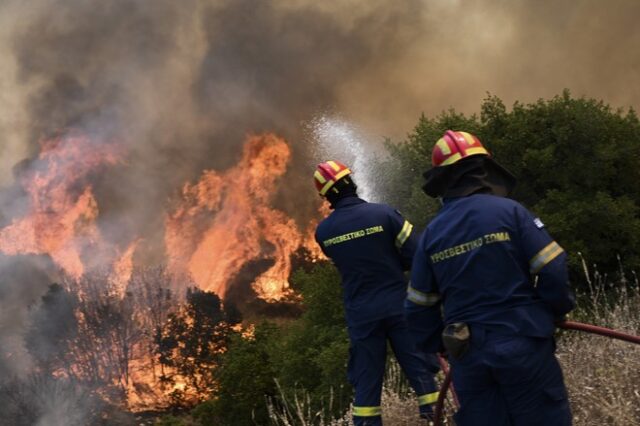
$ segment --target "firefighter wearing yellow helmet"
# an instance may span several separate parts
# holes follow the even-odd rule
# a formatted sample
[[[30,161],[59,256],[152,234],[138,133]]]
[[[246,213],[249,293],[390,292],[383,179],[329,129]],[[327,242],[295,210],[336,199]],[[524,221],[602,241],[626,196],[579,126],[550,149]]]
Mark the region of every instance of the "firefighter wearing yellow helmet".
[[[343,297],[351,346],[348,367],[348,377],[355,389],[355,399],[353,405],[353,418],[356,426],[381,426],[381,394],[388,343],[390,343],[398,361],[417,395],[420,415],[424,418],[430,418],[438,395],[433,376],[439,369],[435,353],[438,347],[438,332],[432,344],[423,347],[428,353],[417,348],[403,316],[403,307],[407,285],[404,274],[410,267],[416,244],[416,237],[411,224],[396,210],[387,205],[366,202],[357,196],[357,187],[352,178],[350,169],[338,161],[328,161],[318,165],[314,174],[314,180],[318,193],[330,202],[333,212],[318,225],[315,238],[325,254],[331,259],[339,271],[342,279]],[[442,323],[436,315],[432,326],[437,329]]]
[[[453,383],[461,405],[455,419],[458,426],[569,426],[572,420],[561,369],[554,355],[554,323],[575,307],[574,299],[568,285],[565,253],[546,231],[543,223],[517,202],[507,198],[516,183],[514,177],[494,160],[476,136],[466,132],[448,130],[435,144],[432,154],[432,168],[425,173],[426,183],[423,190],[430,196],[442,198],[443,206],[420,237],[413,264],[411,279],[405,306],[410,323],[427,331],[431,326],[421,318],[427,313],[443,313],[445,326],[442,336],[452,367]],[[424,335],[433,338],[433,332]]]

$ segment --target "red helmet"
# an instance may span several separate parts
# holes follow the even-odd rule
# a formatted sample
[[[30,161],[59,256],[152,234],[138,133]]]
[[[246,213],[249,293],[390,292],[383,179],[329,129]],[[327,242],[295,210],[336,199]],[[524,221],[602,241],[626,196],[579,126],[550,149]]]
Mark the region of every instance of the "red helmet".
[[[443,136],[436,142],[432,152],[432,164],[434,167],[445,166],[452,164],[464,158],[475,155],[483,155],[490,156],[489,152],[485,149],[477,137],[467,132],[447,130]]]
[[[314,180],[316,188],[321,196],[325,196],[327,192],[338,181],[351,173],[351,170],[343,164],[337,161],[327,161],[317,165],[314,175]]]

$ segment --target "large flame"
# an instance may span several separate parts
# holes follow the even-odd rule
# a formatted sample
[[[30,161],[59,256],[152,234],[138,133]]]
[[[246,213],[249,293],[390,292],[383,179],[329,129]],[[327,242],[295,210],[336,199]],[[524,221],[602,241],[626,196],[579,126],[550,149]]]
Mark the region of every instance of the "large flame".
[[[210,170],[204,171],[198,182],[184,184],[180,198],[165,219],[165,239],[168,268],[175,276],[189,276],[202,290],[213,291],[223,297],[235,275],[251,261],[267,259],[274,263],[266,271],[256,277],[253,286],[258,295],[266,299],[279,299],[287,292],[289,275],[291,271],[291,256],[299,247],[304,247],[316,257],[320,256],[310,228],[301,232],[292,218],[271,206],[278,182],[286,171],[292,153],[286,141],[271,134],[249,137],[245,144],[241,161],[234,167],[221,173]],[[20,176],[20,183],[29,201],[29,211],[0,230],[0,252],[8,255],[27,254],[47,254],[70,277],[78,279],[90,268],[111,269],[111,278],[123,295],[134,267],[134,253],[140,241],[139,235],[131,235],[131,242],[123,244],[123,251],[105,241],[98,226],[99,207],[92,190],[91,179],[119,163],[123,155],[117,144],[93,141],[84,134],[73,132],[42,142],[40,154]]]
[[[140,242],[139,239],[131,243],[118,259],[115,260],[112,266],[110,277],[111,282],[121,298],[123,296],[133,272],[134,265],[133,260],[134,253]]]
[[[39,157],[20,175],[20,183],[29,199],[30,211],[22,218],[14,219],[10,225],[0,230],[0,251],[7,255],[28,254],[47,254],[70,276],[78,278],[84,273],[83,252],[87,250],[102,251],[102,240],[95,222],[99,212],[89,179],[90,175],[118,162],[120,157],[116,145],[107,143],[95,143],[85,136],[78,134],[70,134],[42,142]]]
[[[294,221],[284,213],[271,207],[272,200],[278,179],[285,173],[291,154],[289,147],[285,141],[272,134],[249,137],[245,145],[242,158],[236,166],[220,174],[212,171],[206,171],[197,183],[184,185],[181,203],[166,219],[166,244],[170,270],[176,273],[189,273],[201,289],[217,292],[222,298],[228,288],[229,282],[240,269],[250,261],[263,258],[273,259],[274,264],[254,281],[254,288],[258,294],[267,299],[277,299],[286,293],[291,266],[291,254],[303,244],[303,238]]]

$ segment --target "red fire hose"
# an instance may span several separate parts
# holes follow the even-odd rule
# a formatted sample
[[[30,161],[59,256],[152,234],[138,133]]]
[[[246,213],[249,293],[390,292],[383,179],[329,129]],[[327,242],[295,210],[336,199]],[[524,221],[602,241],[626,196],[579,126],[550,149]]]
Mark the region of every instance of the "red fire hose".
[[[444,405],[444,401],[448,390],[451,385],[452,378],[451,371],[446,360],[442,356],[438,355],[438,359],[442,370],[445,376],[444,380],[441,386],[436,404],[436,408],[434,414],[434,426],[440,426],[442,421]],[[452,394],[456,408],[459,407],[459,403],[453,387],[451,387]]]
[[[563,321],[556,324],[559,328],[570,330],[576,330],[612,338],[638,344],[640,344],[640,336],[632,335],[607,328],[573,321]]]
[[[620,340],[636,344],[640,344],[640,337],[615,330],[603,327],[572,321],[563,321],[556,324],[558,328],[570,330],[576,330]],[[441,426],[443,417],[444,401],[446,398],[446,394],[451,384],[451,371],[442,357],[439,357],[441,367],[445,377],[440,389],[434,415],[434,426]],[[452,389],[454,404],[458,409],[459,405],[457,397]]]

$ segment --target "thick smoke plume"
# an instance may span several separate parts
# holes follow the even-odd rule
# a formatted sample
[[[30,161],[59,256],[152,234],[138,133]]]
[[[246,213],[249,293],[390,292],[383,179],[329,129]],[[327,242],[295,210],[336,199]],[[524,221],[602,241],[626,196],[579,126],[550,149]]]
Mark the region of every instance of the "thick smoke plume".
[[[133,235],[143,236],[150,246],[160,243],[166,203],[186,181],[195,181],[204,169],[225,170],[240,159],[245,134],[273,131],[291,141],[294,159],[278,199],[279,207],[303,223],[315,209],[309,167],[320,159],[311,157],[303,124],[323,114],[337,114],[380,137],[401,138],[415,123],[421,112],[431,115],[450,107],[468,113],[475,112],[488,91],[508,101],[529,101],[557,94],[564,88],[623,107],[640,106],[640,87],[638,83],[640,33],[636,21],[640,13],[640,3],[635,0],[520,1],[490,0],[467,2],[454,0],[346,1],[321,2],[306,0],[259,1],[249,0],[114,0],[103,2],[84,0],[3,0],[0,6],[0,228],[28,209],[26,197],[17,183],[19,176],[32,166],[39,150],[38,141],[73,129],[127,147],[126,161],[94,183],[101,231],[116,243],[128,243]],[[0,346],[17,345],[17,329],[27,305],[37,301],[47,285],[37,264],[33,273],[15,274],[5,258],[0,261]],[[299,194],[308,194],[310,202],[302,202]],[[9,315],[8,304],[20,312]]]
[[[473,113],[488,90],[509,101],[551,96],[568,87],[578,95],[601,97],[617,106],[638,106],[640,89],[634,82],[640,62],[636,47],[640,39],[634,20],[640,10],[636,0],[618,1],[613,7],[598,1],[555,2],[486,0],[472,3],[449,0],[359,1],[319,2],[288,0],[270,2],[205,0],[157,1],[114,0],[109,2],[38,0],[27,2],[7,0],[0,7],[0,68],[3,72],[0,123],[2,183],[10,183],[13,164],[38,152],[37,140],[71,126],[119,139],[130,147],[129,165],[102,185],[102,196],[110,199],[111,210],[127,211],[126,225],[149,223],[148,217],[166,202],[167,194],[205,168],[227,168],[239,158],[241,142],[247,132],[274,131],[293,142],[299,160],[306,158],[300,123],[322,112],[339,112],[381,136],[402,137],[422,111],[431,114],[450,107]],[[302,165],[295,173],[302,172],[309,162],[297,161]]]

